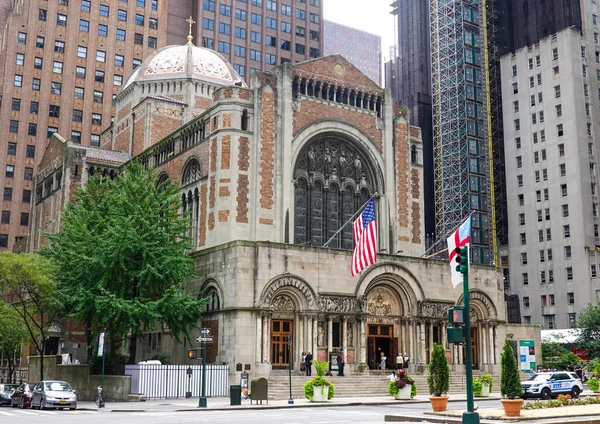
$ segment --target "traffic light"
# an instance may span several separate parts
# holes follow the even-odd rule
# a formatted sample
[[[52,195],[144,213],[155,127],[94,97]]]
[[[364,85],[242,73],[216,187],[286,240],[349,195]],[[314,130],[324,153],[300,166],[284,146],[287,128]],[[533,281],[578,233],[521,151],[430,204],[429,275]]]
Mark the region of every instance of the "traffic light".
[[[464,274],[468,274],[468,249],[467,245],[462,247],[456,247],[455,251],[456,255],[456,261],[458,265],[456,267],[456,271]]]
[[[188,358],[191,359],[198,359],[198,350],[196,349],[191,349],[189,350],[188,351]]]
[[[455,326],[459,325],[463,325],[465,322],[464,311],[464,307],[462,306],[454,306],[448,310],[448,318],[450,323]]]

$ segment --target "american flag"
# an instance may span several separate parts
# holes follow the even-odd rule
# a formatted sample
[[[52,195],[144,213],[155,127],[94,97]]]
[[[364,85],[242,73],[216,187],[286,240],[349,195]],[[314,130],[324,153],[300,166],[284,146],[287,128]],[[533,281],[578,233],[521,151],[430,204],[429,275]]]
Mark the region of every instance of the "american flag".
[[[353,224],[353,228],[355,248],[353,253],[351,269],[352,276],[356,275],[368,266],[376,262],[377,238],[377,226],[375,212],[374,201],[372,198],[367,204],[360,215]]]

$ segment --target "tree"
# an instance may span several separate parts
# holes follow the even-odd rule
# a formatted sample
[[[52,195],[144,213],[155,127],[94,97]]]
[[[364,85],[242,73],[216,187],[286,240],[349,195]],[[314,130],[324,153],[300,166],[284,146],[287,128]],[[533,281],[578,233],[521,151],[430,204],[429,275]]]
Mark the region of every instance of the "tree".
[[[579,357],[574,353],[566,349],[564,346],[557,342],[542,342],[542,366],[545,368],[555,368],[561,370],[566,370],[569,365],[577,363],[581,361]]]
[[[577,322],[577,327],[581,329],[576,342],[577,348],[586,351],[588,357],[600,357],[600,306],[589,304],[586,308],[580,312]]]
[[[29,335],[25,324],[21,318],[11,306],[1,301],[0,302],[0,350],[8,362],[8,382],[15,382],[14,374],[17,356],[20,353],[21,345],[27,341]]]
[[[44,368],[43,363],[47,329],[53,318],[52,300],[55,289],[54,268],[52,262],[36,254],[16,254],[9,252],[2,252],[0,256],[0,293],[2,293],[7,305],[15,312],[27,330],[30,340],[40,356],[40,381],[44,376]]]
[[[509,399],[518,399],[522,394],[522,389],[518,367],[515,353],[508,340],[506,338],[501,357],[501,376],[500,389],[502,397]]]
[[[59,285],[56,299],[58,309],[87,328],[88,341],[94,340],[102,329],[107,328],[112,344],[130,337],[129,363],[136,361],[137,339],[144,331],[152,331],[158,326],[167,326],[178,341],[183,333],[188,339],[190,330],[196,328],[205,300],[199,299],[197,293],[184,293],[184,281],[193,275],[193,260],[187,253],[191,248],[188,238],[182,236],[189,230],[189,217],[180,215],[181,205],[177,187],[168,180],[157,185],[156,170],[146,170],[138,163],[131,163],[115,181],[97,175],[88,181],[86,187],[75,193],[74,203],[68,204],[62,216],[62,228],[59,233],[46,235],[51,244],[44,253],[56,261],[59,270],[58,277]]]
[[[428,368],[428,375],[427,380],[429,389],[429,393],[433,396],[441,396],[449,391],[450,370],[447,359],[445,349],[441,344],[434,344],[430,362]]]

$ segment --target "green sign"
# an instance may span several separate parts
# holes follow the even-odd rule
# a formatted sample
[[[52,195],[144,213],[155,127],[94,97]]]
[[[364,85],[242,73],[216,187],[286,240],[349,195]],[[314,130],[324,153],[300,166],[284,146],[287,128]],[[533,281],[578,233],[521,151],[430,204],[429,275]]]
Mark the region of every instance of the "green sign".
[[[530,340],[521,340],[519,343],[519,356],[520,370],[528,372],[536,370],[535,353],[535,342]]]

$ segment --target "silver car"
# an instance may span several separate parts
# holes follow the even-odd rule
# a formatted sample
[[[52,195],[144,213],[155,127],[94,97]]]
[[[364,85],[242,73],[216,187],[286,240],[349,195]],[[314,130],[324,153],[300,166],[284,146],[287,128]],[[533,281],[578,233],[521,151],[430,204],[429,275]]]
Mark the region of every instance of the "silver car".
[[[31,405],[31,409],[62,408],[69,408],[73,410],[77,408],[77,397],[75,392],[69,383],[62,381],[42,381],[34,387]]]

